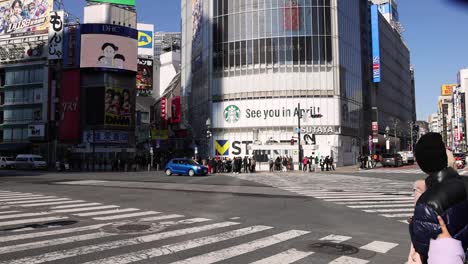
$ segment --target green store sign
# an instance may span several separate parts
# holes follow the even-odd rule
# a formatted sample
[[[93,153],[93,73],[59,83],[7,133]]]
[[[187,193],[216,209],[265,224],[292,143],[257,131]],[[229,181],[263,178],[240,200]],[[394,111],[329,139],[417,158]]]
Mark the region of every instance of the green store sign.
[[[117,4],[122,5],[135,6],[135,1],[137,0],[92,0],[89,2],[97,2],[104,3]]]

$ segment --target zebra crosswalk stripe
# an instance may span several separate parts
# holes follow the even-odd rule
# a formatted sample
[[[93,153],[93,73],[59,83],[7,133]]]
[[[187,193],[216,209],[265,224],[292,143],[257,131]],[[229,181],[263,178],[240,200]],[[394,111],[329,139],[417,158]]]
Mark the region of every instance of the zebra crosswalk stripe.
[[[318,240],[325,241],[329,241],[335,243],[341,243],[346,241],[352,238],[353,237],[338,235],[330,234],[332,235],[329,235]]]
[[[183,215],[173,214],[169,214],[171,215],[167,215],[152,217],[148,217],[140,219],[140,221],[144,222],[148,222],[155,221],[171,219],[184,217]]]
[[[161,225],[168,226],[180,224],[190,224],[204,222],[209,221],[212,219],[202,218],[191,218],[193,219],[188,219],[176,221],[170,221],[160,222]]]
[[[398,209],[383,209],[367,210],[363,210],[364,212],[373,213],[381,213],[398,212],[413,212],[414,210],[414,208],[400,208]]]
[[[72,199],[66,198],[55,198],[53,199],[42,199],[31,201],[23,201],[11,202],[7,202],[4,204],[13,205],[28,204],[44,202],[64,201],[68,201]]]
[[[4,214],[8,214],[20,212],[21,211],[5,211],[1,212],[0,210],[0,215]]]
[[[202,255],[179,261],[171,263],[173,264],[191,264],[189,263],[209,264],[228,259],[260,249],[282,242],[310,233],[311,232],[306,231],[296,230],[291,230],[282,233],[259,239],[249,242],[227,248],[216,251],[210,252]]]
[[[288,264],[296,262],[313,254],[315,253],[313,252],[305,252],[294,249],[290,249],[280,253],[263,259],[258,261],[253,262],[250,264]]]
[[[398,245],[398,244],[380,241],[374,241],[370,243],[359,248],[363,249],[376,252],[379,253],[386,253]]]
[[[38,216],[49,215],[52,213],[50,212],[39,212],[37,213],[24,213],[16,214],[2,215],[0,216],[0,220],[11,219],[15,218],[30,217]]]
[[[273,227],[265,226],[253,226],[244,228],[210,236],[190,240],[173,244],[167,245],[157,248],[150,249],[112,257],[95,261],[88,262],[83,264],[122,264],[129,263],[170,254],[173,254],[181,251],[216,243],[239,237],[271,229]],[[200,262],[190,262],[193,263],[202,263]]]
[[[356,201],[385,201],[402,200],[406,200],[411,201],[415,199],[411,197],[389,197],[383,196],[379,198],[355,198],[337,199],[324,199],[324,201],[333,202],[337,202]]]
[[[61,245],[75,242],[84,241],[113,236],[117,234],[113,234],[101,232],[96,232],[98,233],[93,233],[89,234],[74,236],[49,240],[33,242],[29,243],[12,245],[13,246],[0,247],[0,254],[4,254],[22,251],[41,248],[52,246]]]
[[[347,256],[342,256],[338,258],[329,263],[330,264],[366,264],[370,261],[355,258]]]
[[[49,198],[58,198],[54,196],[44,196],[40,195],[42,196],[30,197],[32,196],[18,197],[13,198],[11,197],[5,198],[1,198],[0,201],[1,203],[5,202],[14,201],[23,201],[32,200],[36,200],[40,198],[42,199]]]
[[[97,225],[92,225],[73,228],[64,229],[51,231],[48,231],[32,233],[17,235],[13,235],[0,237],[0,243],[12,241],[22,240],[31,238],[35,238],[51,236],[79,232],[96,230],[110,224],[95,224]]]
[[[0,264],[22,264],[26,263],[31,264],[36,264],[73,257],[89,254],[122,247],[141,244],[160,240],[175,237],[221,228],[237,225],[240,223],[234,222],[222,222],[213,224],[189,228],[181,229],[159,233],[139,237],[93,245],[58,251],[46,253],[39,255],[0,262]]]
[[[18,225],[23,224],[36,223],[40,222],[53,221],[69,219],[66,217],[42,217],[44,218],[25,219],[18,220],[12,221],[8,221],[0,222],[0,227],[7,226]]]
[[[53,207],[50,208],[52,209],[61,209],[74,208],[83,207],[92,206],[103,205],[100,203],[79,203],[81,204],[64,205],[57,206]]]
[[[44,206],[57,205],[70,204],[81,203],[85,201],[79,200],[73,200],[71,201],[64,201],[46,202],[38,203],[26,204],[19,205],[22,207],[29,207],[27,208],[34,207],[39,207]]]
[[[398,218],[409,217],[413,216],[413,213],[410,214],[406,213],[407,214],[403,213],[401,214],[382,214],[382,216],[390,218]]]
[[[151,211],[148,211],[144,212],[140,212],[128,214],[119,215],[102,217],[96,217],[92,219],[97,220],[106,221],[109,220],[114,220],[128,218],[142,216],[152,215],[156,214],[160,214],[160,212]]]
[[[77,213],[72,215],[74,215],[82,217],[93,216],[103,215],[120,213],[129,212],[139,211],[139,209],[135,208],[127,208],[125,209],[115,209],[102,211],[83,213]]]
[[[65,209],[57,210],[53,210],[53,212],[60,213],[69,213],[82,212],[96,210],[105,209],[118,208],[121,206],[113,205],[105,205],[103,206],[88,207],[82,208]]]
[[[348,205],[347,207],[355,209],[359,209],[374,208],[391,208],[402,207],[409,208],[413,207],[414,209],[414,204],[412,203],[405,203],[403,204],[389,204],[371,205]]]

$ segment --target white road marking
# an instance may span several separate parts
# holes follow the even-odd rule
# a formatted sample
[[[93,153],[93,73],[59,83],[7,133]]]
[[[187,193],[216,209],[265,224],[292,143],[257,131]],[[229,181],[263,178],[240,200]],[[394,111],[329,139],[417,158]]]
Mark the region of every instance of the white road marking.
[[[413,216],[412,212],[411,214],[382,214],[382,216],[390,218],[395,218],[408,217]]]
[[[23,201],[11,202],[7,202],[4,204],[13,205],[28,204],[37,203],[46,202],[63,201],[67,201],[72,199],[66,198],[56,198],[54,199],[43,199],[31,201]]]
[[[345,256],[343,256],[336,259],[329,263],[330,264],[364,264],[368,263],[368,261],[351,257]]]
[[[397,221],[405,224],[409,224],[407,220],[399,220]]]
[[[6,236],[0,237],[0,243],[5,242],[20,240],[32,238],[36,238],[50,236],[64,234],[79,232],[95,230],[103,227],[110,224],[96,224],[98,225],[93,225],[74,228],[65,229],[50,231],[41,232],[16,235]]]
[[[368,208],[386,208],[403,207],[412,207],[414,210],[414,204],[411,204],[407,203],[405,204],[390,204],[372,205],[363,205],[351,206],[347,206],[347,207],[355,209]]]
[[[332,234],[330,235],[329,235],[320,239],[322,241],[330,241],[334,243],[340,243],[348,240],[352,238],[353,237],[337,235]]]
[[[253,262],[250,264],[288,264],[293,263],[311,255],[315,253],[313,252],[307,252],[299,251],[295,249],[290,249],[288,250],[283,252],[263,259],[258,261]]]
[[[22,244],[17,244],[10,246],[0,247],[0,254],[4,254],[22,251],[41,248],[71,243],[101,238],[112,236],[115,236],[116,234],[105,233],[103,232],[97,232],[99,233],[94,233],[82,235],[74,236],[63,238],[53,239]]]
[[[8,214],[20,212],[22,211],[2,211],[4,212],[0,212],[0,214]]]
[[[386,201],[401,200],[412,201],[415,199],[411,197],[395,197],[389,198],[385,197],[381,197],[379,198],[360,198],[342,199],[326,199],[323,201],[332,202],[337,202],[356,201]]]
[[[227,248],[211,252],[190,258],[172,263],[173,264],[189,264],[193,263],[202,264],[209,264],[228,259],[244,254],[273,245],[310,233],[311,232],[306,231],[296,230],[291,230],[282,233],[259,239],[249,242]]]
[[[78,180],[80,181],[63,182],[57,182],[57,184],[74,185],[82,185],[91,184],[102,183],[106,183],[110,181],[96,180]]]
[[[37,195],[30,193],[13,193],[11,194],[2,194],[1,193],[0,198],[10,198],[21,197],[19,196],[24,197],[33,197],[44,196],[42,195]]]
[[[381,213],[398,212],[413,212],[414,210],[414,208],[401,208],[399,209],[387,209],[369,210],[363,210],[364,212],[373,213]]]
[[[404,204],[413,203],[410,201],[372,201],[368,202],[340,202],[336,204],[345,205],[370,205],[387,204]]]
[[[154,248],[121,255],[99,260],[85,263],[83,264],[121,264],[130,263],[142,260],[146,260],[160,256],[172,254],[182,251],[195,248],[220,242],[239,237],[271,229],[273,227],[265,226],[253,226],[245,228],[231,231],[223,233],[205,237],[190,240],[186,241],[163,246],[158,248]]]
[[[58,206],[52,207],[50,208],[53,209],[59,209],[76,208],[81,207],[92,206],[103,205],[100,203],[80,203],[82,204],[65,205]]]
[[[25,205],[23,204],[19,206],[26,207],[34,207],[47,206],[54,205],[67,204],[71,204],[85,202],[81,200],[73,200],[71,201],[66,201],[52,202],[38,203],[28,204]]]
[[[403,196],[380,195],[369,195],[367,196],[344,196],[346,197],[338,196],[332,196],[328,197],[326,196],[316,197],[314,198],[321,199],[339,199],[356,198],[384,198],[382,197],[389,198],[394,198],[401,197]],[[363,199],[366,200],[368,199]]]
[[[129,212],[139,211],[139,209],[135,208],[127,208],[125,209],[115,209],[103,211],[91,212],[86,213],[82,213],[72,214],[74,215],[83,217],[90,216],[94,216],[103,215],[120,213]]]
[[[153,217],[149,217],[140,219],[139,221],[146,222],[157,221],[171,219],[184,217],[184,215],[170,214],[171,215],[166,215]]]
[[[97,220],[101,220],[105,221],[110,220],[114,220],[127,218],[143,216],[149,215],[160,214],[160,212],[150,211],[146,211],[144,212],[140,212],[128,214],[118,215],[102,217],[96,217],[92,219]]]
[[[45,218],[26,219],[12,221],[8,221],[0,222],[0,226],[7,226],[24,224],[42,222],[54,221],[68,219],[67,217],[43,217]]]
[[[57,210],[53,210],[54,212],[61,213],[69,213],[80,212],[96,210],[105,209],[118,208],[121,206],[113,205],[106,205],[104,206],[100,206],[81,208],[69,209]]]
[[[203,218],[191,218],[193,219],[188,219],[176,221],[170,221],[162,222],[159,224],[163,225],[172,226],[170,225],[187,224],[198,223],[202,222],[211,221],[211,219]]]
[[[0,220],[10,219],[14,218],[31,217],[38,216],[49,215],[52,213],[50,212],[39,212],[37,213],[24,213],[16,214],[2,215],[0,216]]]
[[[22,264],[26,263],[31,264],[43,263],[61,259],[79,256],[103,251],[113,249],[134,245],[138,245],[165,239],[175,237],[221,228],[223,228],[240,224],[236,222],[222,222],[213,224],[196,227],[182,229],[147,235],[123,240],[119,240],[100,244],[80,247],[72,249],[57,251],[34,256],[0,262],[0,264]],[[103,263],[98,261],[97,263]]]
[[[361,247],[361,249],[363,249],[376,252],[378,253],[382,253],[382,254],[386,253],[395,247],[399,245],[398,244],[380,241],[375,241]]]
[[[41,196],[33,197],[29,196],[23,197],[19,197],[11,198],[13,197],[4,198],[0,199],[0,201],[1,203],[5,202],[14,201],[18,201],[35,200],[39,199],[54,198],[58,198],[55,196],[45,196],[39,195]]]

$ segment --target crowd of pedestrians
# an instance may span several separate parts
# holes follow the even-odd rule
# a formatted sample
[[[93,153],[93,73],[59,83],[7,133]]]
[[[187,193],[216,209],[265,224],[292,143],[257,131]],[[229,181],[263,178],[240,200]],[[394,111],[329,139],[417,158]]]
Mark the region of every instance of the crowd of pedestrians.
[[[209,173],[213,174],[218,173],[233,173],[237,174],[244,173],[252,173],[256,172],[256,160],[252,157],[244,156],[246,157],[239,157],[239,156],[232,159],[225,157],[211,157],[205,162],[202,161],[198,163],[203,164],[208,167]]]

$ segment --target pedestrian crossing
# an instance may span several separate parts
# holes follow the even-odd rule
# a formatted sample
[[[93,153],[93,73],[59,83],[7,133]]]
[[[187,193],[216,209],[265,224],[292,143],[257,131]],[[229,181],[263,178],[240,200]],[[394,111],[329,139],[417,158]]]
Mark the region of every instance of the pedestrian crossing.
[[[375,255],[383,256],[400,245],[390,242],[370,240],[363,238],[354,238],[348,234],[333,234],[315,233],[310,230],[289,229],[279,228],[267,225],[245,224],[239,216],[231,219],[215,219],[188,216],[134,208],[123,208],[117,205],[108,205],[94,201],[76,200],[69,198],[43,198],[48,196],[37,194],[22,194],[34,198],[25,203],[13,203],[8,198],[0,202],[0,264],[35,264],[52,262],[61,263],[112,264],[137,263],[169,263],[176,264],[195,263],[205,264],[223,262],[265,264],[285,264],[298,262],[313,263],[315,258],[320,259],[320,263],[347,263],[351,264],[370,263]],[[366,259],[356,256],[343,257],[299,248],[294,245],[303,241],[324,241],[338,244],[351,242],[362,252],[368,252]],[[115,226],[141,224],[159,227],[144,233],[133,232],[125,233],[116,231]],[[31,228],[31,224],[42,224],[53,221],[78,221],[73,225],[52,225],[45,228]],[[35,207],[28,207],[29,205],[42,204],[44,199],[66,199],[72,203],[63,205],[47,204]],[[4,197],[13,197],[22,193],[6,191],[0,191]]]
[[[295,174],[285,175],[280,175],[272,173],[264,173],[253,176],[240,174],[231,176],[241,179],[253,181],[305,196],[345,206],[352,209],[358,209],[365,213],[376,214],[403,223],[407,223],[407,219],[413,215],[414,207],[414,201],[412,189],[412,182],[354,176],[349,175],[329,174],[311,174],[299,175]]]
[[[371,174],[375,173],[376,174],[384,174],[382,173],[389,174],[418,174],[425,175],[425,174],[421,169],[413,167],[408,167],[410,168],[377,168],[366,170],[360,170],[356,172],[358,173],[362,173],[367,174],[371,173]],[[460,175],[468,176],[468,170],[457,170]]]

